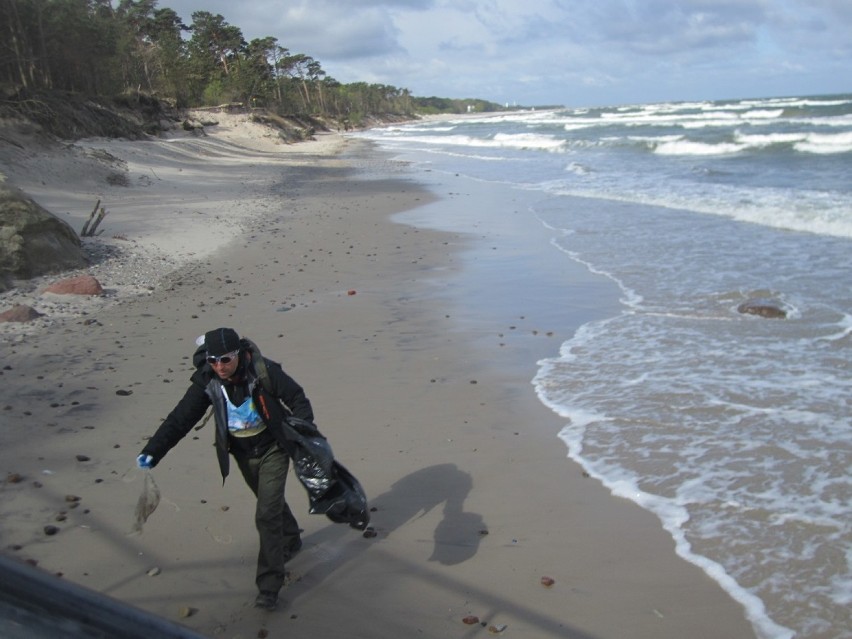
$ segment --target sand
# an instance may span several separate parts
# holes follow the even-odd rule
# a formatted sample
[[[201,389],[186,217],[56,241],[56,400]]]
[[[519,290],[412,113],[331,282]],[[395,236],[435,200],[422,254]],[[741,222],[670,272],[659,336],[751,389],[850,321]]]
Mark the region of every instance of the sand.
[[[754,637],[742,608],[702,571],[675,556],[674,543],[654,516],[605,490],[569,460],[558,434],[562,421],[538,401],[530,384],[536,355],[556,351],[567,327],[521,336],[489,334],[458,317],[449,305],[453,280],[466,267],[460,253],[477,248],[477,234],[432,231],[391,220],[393,214],[439,206],[471,207],[483,195],[473,191],[451,196],[418,180],[416,174],[358,140],[331,134],[297,145],[282,145],[264,129],[232,117],[206,136],[139,142],[87,140],[68,148],[4,147],[0,172],[79,230],[98,198],[108,209],[103,235],[86,245],[115,255],[88,269],[108,291],[102,299],[66,299],[39,294],[52,277],[36,280],[0,296],[0,311],[23,302],[46,314],[34,323],[1,326],[0,393],[2,484],[0,532],[4,553],[212,637],[468,637],[472,636],[610,638]],[[145,473],[134,466],[135,456],[186,388],[195,337],[224,324],[251,338],[304,386],[338,459],[358,477],[370,497],[375,538],[307,512],[306,495],[291,474],[287,497],[304,530],[305,549],[290,564],[291,578],[274,613],[253,609],[256,538],[251,494],[236,474],[220,482],[209,425],[191,433],[152,472],[163,499],[140,533],[130,534]],[[106,176],[126,166],[127,186],[107,184]],[[597,283],[579,270],[570,276],[589,289]],[[575,325],[589,310],[577,307]]]

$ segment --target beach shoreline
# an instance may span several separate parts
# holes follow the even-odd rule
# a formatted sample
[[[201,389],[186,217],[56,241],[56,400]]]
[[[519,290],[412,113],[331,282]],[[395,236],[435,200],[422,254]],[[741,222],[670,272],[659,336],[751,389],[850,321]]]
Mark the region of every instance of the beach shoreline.
[[[674,555],[674,543],[653,515],[609,493],[571,461],[557,435],[562,421],[537,399],[530,384],[533,355],[559,345],[545,333],[500,339],[448,309],[455,275],[466,268],[461,253],[484,250],[476,233],[431,230],[412,222],[434,205],[468,211],[483,195],[470,190],[449,197],[434,180],[428,188],[405,168],[365,143],[331,133],[315,143],[282,148],[236,122],[202,140],[143,142],[85,141],[79,148],[102,148],[127,163],[132,189],[119,190],[93,185],[36,157],[11,177],[54,213],[74,207],[73,228],[101,194],[111,211],[106,223],[109,245],[133,241],[134,255],[146,255],[165,270],[135,281],[120,269],[103,271],[106,300],[44,301],[39,282],[0,298],[1,311],[13,301],[68,305],[32,326],[3,327],[3,468],[22,480],[5,484],[2,496],[4,552],[212,637],[278,636],[466,637],[477,627],[464,624],[466,616],[509,637],[754,637],[743,611],[705,573]],[[164,499],[139,535],[127,535],[144,474],[132,465],[136,453],[184,391],[195,337],[219,325],[231,326],[254,340],[304,386],[337,456],[363,483],[374,509],[375,539],[307,513],[305,496],[291,476],[287,496],[304,530],[305,549],[291,564],[292,580],[273,615],[251,608],[256,540],[251,496],[238,476],[220,485],[209,427],[190,433],[153,472]],[[577,278],[592,288],[596,283],[578,267]],[[48,523],[61,529],[50,537],[42,531]],[[145,270],[128,257],[131,272]]]

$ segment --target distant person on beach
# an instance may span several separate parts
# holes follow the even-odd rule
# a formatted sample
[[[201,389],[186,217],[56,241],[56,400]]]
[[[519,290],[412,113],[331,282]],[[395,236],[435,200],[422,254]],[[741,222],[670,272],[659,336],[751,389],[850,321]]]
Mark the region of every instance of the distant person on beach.
[[[212,405],[216,429],[215,444],[223,482],[229,471],[229,453],[233,456],[246,482],[257,498],[255,520],[260,539],[256,578],[258,592],[254,606],[274,611],[278,603],[278,594],[286,579],[285,565],[301,548],[300,529],[286,501],[284,491],[291,457],[275,441],[281,438],[282,421],[287,414],[313,422],[312,406],[301,386],[284,371],[279,364],[264,358],[267,379],[260,381],[255,359],[262,357],[251,341],[243,339],[231,328],[219,328],[206,333],[194,357],[195,368],[189,388],[137,457],[137,465],[143,469],[153,468],[204,416]]]

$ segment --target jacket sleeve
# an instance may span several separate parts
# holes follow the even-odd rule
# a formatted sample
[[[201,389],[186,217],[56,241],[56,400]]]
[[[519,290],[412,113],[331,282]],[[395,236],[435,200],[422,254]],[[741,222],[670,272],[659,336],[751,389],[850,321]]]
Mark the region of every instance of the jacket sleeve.
[[[314,423],[314,416],[312,406],[303,389],[294,379],[284,372],[279,363],[266,359],[266,364],[271,386],[270,390],[286,407],[296,417]]]
[[[157,464],[166,454],[173,447],[181,440],[204,415],[211,403],[204,389],[200,384],[193,382],[180,401],[163,422],[142,450],[143,454],[151,455],[154,459],[153,465]]]

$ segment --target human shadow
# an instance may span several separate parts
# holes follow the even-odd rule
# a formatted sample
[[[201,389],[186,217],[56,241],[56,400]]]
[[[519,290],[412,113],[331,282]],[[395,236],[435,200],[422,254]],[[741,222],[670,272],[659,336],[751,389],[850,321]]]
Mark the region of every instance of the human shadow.
[[[377,532],[387,536],[410,520],[424,516],[443,503],[443,517],[436,528],[433,537],[434,545],[429,561],[435,561],[444,565],[454,565],[464,562],[475,555],[481,538],[486,531],[482,515],[464,511],[464,502],[472,488],[472,480],[469,474],[448,463],[425,468],[405,476],[393,484],[389,491],[377,497],[372,502],[377,514],[375,524]]]
[[[420,469],[396,481],[388,491],[370,499],[371,523],[363,537],[387,538],[408,522],[426,515],[438,507],[442,507],[443,516],[433,532],[433,548],[429,560],[445,565],[456,565],[473,557],[477,552],[481,538],[486,532],[482,515],[464,511],[464,502],[472,488],[472,480],[469,474],[462,471],[454,464],[447,463]],[[308,569],[312,582],[322,581],[343,565],[349,559],[366,549],[367,545],[355,544],[365,540],[352,538],[350,526],[336,525],[323,528],[305,537],[306,545],[314,547],[320,555],[325,555],[325,561]]]

